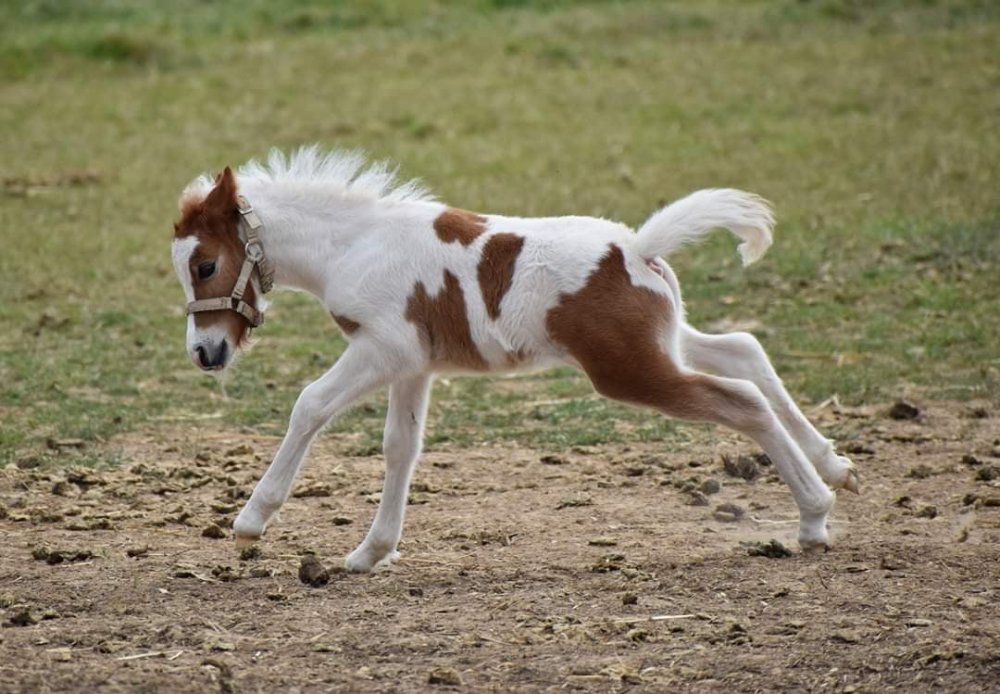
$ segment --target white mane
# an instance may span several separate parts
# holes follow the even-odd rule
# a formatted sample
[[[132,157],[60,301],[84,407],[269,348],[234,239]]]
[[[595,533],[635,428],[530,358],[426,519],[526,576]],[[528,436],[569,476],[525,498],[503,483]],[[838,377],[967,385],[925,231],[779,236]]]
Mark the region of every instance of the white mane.
[[[289,155],[276,148],[270,151],[265,162],[253,159],[240,166],[236,172],[238,180],[266,183],[294,184],[303,183],[328,187],[331,193],[379,200],[389,202],[434,201],[434,197],[417,179],[401,182],[397,178],[398,167],[392,167],[385,161],[369,163],[363,152],[342,150],[322,151],[318,145],[299,147]],[[188,186],[185,192],[207,193],[213,187],[213,179],[207,174],[202,174]]]

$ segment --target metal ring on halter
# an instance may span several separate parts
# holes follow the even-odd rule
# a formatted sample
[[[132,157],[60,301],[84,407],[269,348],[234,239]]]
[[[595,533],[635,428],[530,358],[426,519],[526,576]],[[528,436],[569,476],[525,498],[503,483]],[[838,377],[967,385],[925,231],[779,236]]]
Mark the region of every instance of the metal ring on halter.
[[[246,258],[254,263],[259,263],[264,257],[263,247],[259,241],[251,241],[246,243],[245,250]]]

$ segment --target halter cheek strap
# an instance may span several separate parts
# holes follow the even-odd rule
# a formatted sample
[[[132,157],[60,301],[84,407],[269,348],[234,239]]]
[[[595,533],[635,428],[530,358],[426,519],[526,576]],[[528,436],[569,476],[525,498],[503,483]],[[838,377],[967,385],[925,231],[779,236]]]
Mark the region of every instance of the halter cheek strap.
[[[247,285],[256,267],[261,293],[267,293],[273,288],[274,265],[265,257],[258,230],[262,227],[262,223],[250,204],[242,195],[237,197],[237,207],[246,234],[245,256],[240,273],[229,296],[195,300],[187,304],[187,314],[210,311],[232,310],[244,317],[252,328],[256,328],[264,323],[264,314],[243,300]]]

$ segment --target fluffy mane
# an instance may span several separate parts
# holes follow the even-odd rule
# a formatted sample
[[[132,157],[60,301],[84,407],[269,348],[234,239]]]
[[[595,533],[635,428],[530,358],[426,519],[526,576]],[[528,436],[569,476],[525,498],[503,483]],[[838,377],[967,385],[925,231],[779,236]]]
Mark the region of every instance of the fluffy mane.
[[[363,152],[339,150],[323,151],[317,144],[298,148],[288,155],[276,148],[270,151],[265,162],[252,159],[238,168],[236,177],[242,182],[288,184],[300,183],[328,187],[331,193],[391,202],[434,201],[434,196],[417,180],[399,181],[397,177],[398,168],[384,161],[369,162]],[[213,187],[213,179],[207,174],[202,174],[188,185],[182,198],[192,194],[205,194]]]

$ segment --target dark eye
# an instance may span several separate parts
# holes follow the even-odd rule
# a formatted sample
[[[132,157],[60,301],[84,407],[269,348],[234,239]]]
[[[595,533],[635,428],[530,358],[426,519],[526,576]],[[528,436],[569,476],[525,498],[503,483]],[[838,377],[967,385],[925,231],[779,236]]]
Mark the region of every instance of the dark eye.
[[[216,273],[216,263],[212,261],[200,263],[197,269],[198,273],[198,277],[201,281],[207,279]]]

